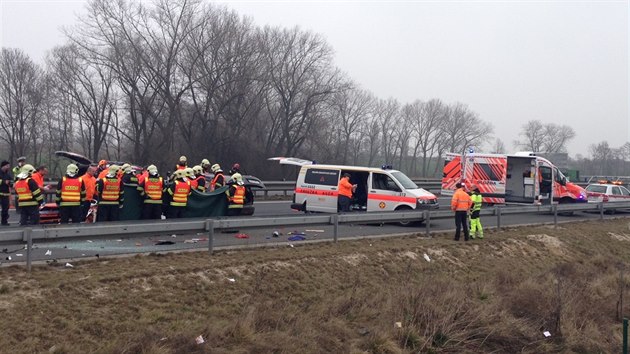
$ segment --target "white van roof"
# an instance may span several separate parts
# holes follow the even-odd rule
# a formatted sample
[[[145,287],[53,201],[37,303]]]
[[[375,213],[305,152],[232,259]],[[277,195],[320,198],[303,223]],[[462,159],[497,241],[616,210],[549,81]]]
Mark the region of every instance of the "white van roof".
[[[390,169],[386,169],[375,167],[354,166],[346,165],[315,164],[313,161],[309,160],[302,159],[290,157],[289,158],[283,157],[274,157],[272,158],[268,158],[268,160],[273,161],[277,161],[281,164],[289,165],[304,166],[308,166],[314,168],[327,168],[344,170],[355,171],[360,171],[381,172],[385,171],[394,172],[398,172],[398,170]]]

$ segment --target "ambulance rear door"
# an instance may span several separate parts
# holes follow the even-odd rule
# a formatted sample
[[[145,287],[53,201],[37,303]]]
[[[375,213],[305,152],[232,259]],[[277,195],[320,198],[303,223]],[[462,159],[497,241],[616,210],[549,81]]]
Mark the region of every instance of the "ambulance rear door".
[[[306,201],[306,211],[314,211],[332,213],[337,213],[338,197],[338,186],[340,175],[340,170],[332,168],[319,167],[315,166],[306,168],[303,182],[297,184],[295,190],[296,196],[301,196],[300,200]]]

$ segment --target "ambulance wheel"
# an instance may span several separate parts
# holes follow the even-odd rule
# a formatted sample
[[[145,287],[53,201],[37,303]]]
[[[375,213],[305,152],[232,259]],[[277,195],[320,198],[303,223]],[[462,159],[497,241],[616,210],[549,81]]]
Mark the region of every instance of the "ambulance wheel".
[[[417,222],[415,221],[399,221],[397,224],[404,227],[412,226]],[[408,206],[399,206],[399,207],[394,210],[396,211],[410,211],[413,209]]]

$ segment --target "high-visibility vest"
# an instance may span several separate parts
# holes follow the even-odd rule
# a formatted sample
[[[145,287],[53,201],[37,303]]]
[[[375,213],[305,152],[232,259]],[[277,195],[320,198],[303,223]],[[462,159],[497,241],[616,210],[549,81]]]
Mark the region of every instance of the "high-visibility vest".
[[[472,203],[471,197],[461,188],[456,190],[452,197],[451,204],[451,209],[457,211],[468,211]]]
[[[196,190],[198,187],[198,181],[196,177],[195,179],[188,180],[190,181],[191,188]]]
[[[213,190],[217,188],[217,186],[218,184],[218,187],[222,187],[224,185],[218,182],[219,177],[223,177],[223,174],[221,173],[216,173],[214,177],[211,182],[211,190]]]
[[[36,206],[40,204],[34,199],[33,194],[28,184],[28,182],[32,179],[28,178],[26,179],[21,179],[15,182],[14,188],[18,197],[18,206],[21,207],[32,206]]]
[[[161,177],[156,178],[150,177],[145,179],[144,184],[144,192],[148,198],[144,200],[144,203],[153,204],[161,204],[162,202],[163,178]]]
[[[229,196],[229,200],[230,204],[229,204],[228,208],[242,208],[244,204],[245,198],[245,188],[244,186],[236,185],[232,185],[235,189],[233,195]]]
[[[191,186],[190,185],[190,181],[182,182],[184,181],[176,181],[174,187],[174,191],[172,196],[172,200],[170,204],[172,206],[185,207],[187,203],[188,196],[190,193]]]
[[[474,204],[472,210],[473,211],[480,211],[482,206],[482,195],[478,193],[473,193],[471,197],[471,199]]]
[[[67,176],[62,177],[61,196],[61,201],[60,206],[80,206],[81,198],[81,194],[82,178],[67,178]]]
[[[103,190],[101,193],[99,204],[103,204],[118,205],[120,196],[120,180],[116,178],[111,178],[107,177],[103,179]]]
[[[205,192],[206,186],[205,188],[206,181],[205,183],[205,178],[202,176],[197,176],[195,179],[196,184],[197,186],[196,188],[198,191]]]
[[[185,165],[179,165],[179,163],[176,167],[176,170],[183,170],[187,168],[187,166]]]

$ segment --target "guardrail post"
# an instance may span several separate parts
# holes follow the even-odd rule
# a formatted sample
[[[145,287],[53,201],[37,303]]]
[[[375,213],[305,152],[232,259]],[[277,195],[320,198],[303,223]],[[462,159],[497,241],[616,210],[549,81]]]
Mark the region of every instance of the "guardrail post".
[[[501,208],[497,206],[495,206],[495,213],[497,217],[497,230],[500,230],[501,226]]]
[[[424,214],[424,218],[426,233],[426,237],[430,237],[430,211],[428,210],[426,210],[422,213]]]
[[[624,354],[628,354],[628,318],[623,317],[623,352]]]
[[[214,235],[214,220],[210,219],[207,219],[205,223],[205,230],[207,231],[208,237],[208,251],[209,255],[212,255],[213,251]]]
[[[339,242],[338,241],[338,231],[339,219],[338,221],[339,216],[338,214],[334,214],[332,215],[331,216],[331,222],[333,225],[333,238],[335,243]]]
[[[31,271],[32,259],[32,245],[33,247],[32,238],[32,228],[28,227],[23,230],[24,239],[27,241],[27,270],[30,274]]]
[[[604,216],[604,209],[603,202],[600,202],[598,206],[599,207],[600,215],[600,220],[603,220]]]
[[[557,204],[553,204],[552,207],[554,218],[554,227],[557,227],[557,223],[558,221],[557,219],[558,213],[557,209],[558,205]]]

